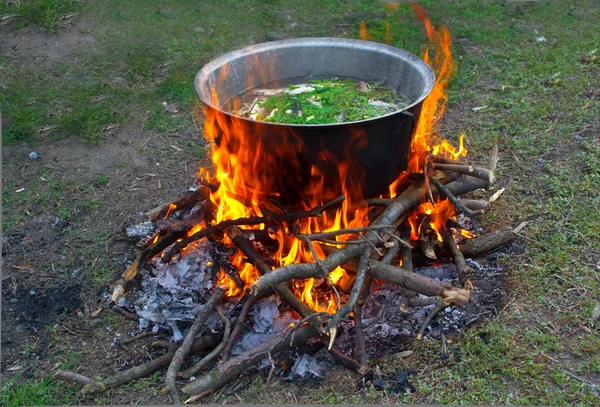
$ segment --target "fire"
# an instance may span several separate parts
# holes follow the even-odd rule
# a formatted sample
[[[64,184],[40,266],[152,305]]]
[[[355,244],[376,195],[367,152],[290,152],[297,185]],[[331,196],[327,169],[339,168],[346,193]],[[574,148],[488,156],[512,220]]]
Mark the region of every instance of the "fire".
[[[438,121],[442,116],[445,110],[448,82],[455,70],[455,63],[451,53],[451,36],[449,30],[444,26],[440,26],[439,30],[432,25],[428,15],[418,3],[412,3],[412,7],[417,17],[423,24],[430,43],[424,50],[422,57],[434,70],[436,74],[436,83],[431,93],[424,101],[421,114],[412,144],[409,165],[409,170],[413,172],[421,172],[426,158],[429,154],[450,156],[449,158],[457,159],[468,154],[463,145],[463,136],[461,134],[460,147],[457,151],[449,143],[445,142],[435,146],[431,146],[431,142],[437,134],[434,129]],[[433,47],[436,56],[431,60],[430,51]]]
[[[228,115],[208,107],[204,122],[204,136],[211,143],[214,172],[201,168],[197,177],[219,187],[209,197],[215,208],[214,216],[205,223],[197,225],[188,233],[191,235],[211,225],[227,220],[265,215],[266,211],[282,213],[274,201],[281,197],[272,191],[288,191],[288,180],[297,176],[302,167],[297,157],[303,147],[300,140],[287,133],[275,134],[260,134],[262,127],[254,126],[246,120]],[[454,61],[450,52],[451,38],[447,27],[433,27],[424,9],[413,3],[413,10],[424,25],[430,44],[424,49],[423,58],[436,72],[437,78],[434,89],[424,102],[411,149],[408,171],[403,173],[390,187],[391,197],[395,196],[397,187],[405,182],[410,172],[422,172],[427,155],[441,155],[456,159],[466,154],[462,135],[458,149],[444,141],[432,147],[435,125],[444,112],[448,82],[454,70]],[[334,163],[342,184],[331,186],[318,165],[310,167],[310,180],[302,190],[289,192],[295,195],[299,210],[308,210],[333,199],[343,193],[347,198],[334,213],[324,212],[322,217],[303,218],[294,225],[304,234],[323,232],[369,225],[368,211],[358,181],[361,177],[351,159],[353,153],[367,142],[363,133],[354,134],[346,147],[348,159]],[[269,231],[270,236],[280,245],[273,257],[277,266],[303,262],[315,262],[314,257],[306,243],[290,235],[289,225],[284,225],[277,230]],[[336,294],[332,288],[322,289],[330,283],[308,279],[303,281],[295,281],[293,287],[299,298],[316,311],[336,312],[337,307]],[[417,239],[425,218],[438,235],[448,218],[454,216],[454,209],[448,201],[441,201],[434,206],[425,202],[408,220],[413,229],[412,237]],[[231,259],[244,283],[250,286],[259,276],[258,271],[243,259],[240,252]],[[220,271],[218,282],[229,287],[228,296],[238,296],[243,292],[225,272]],[[331,284],[337,285],[349,276],[339,267],[330,273]],[[324,150],[317,158],[320,163],[332,164],[331,154]],[[364,40],[373,40],[364,22],[360,26],[360,37]],[[217,93],[214,89],[212,96],[213,106],[222,106]],[[388,23],[384,41],[389,44],[393,41]],[[319,245],[315,245],[316,255],[323,260],[325,254]],[[227,67],[222,70],[219,82],[227,80]],[[267,225],[261,224],[253,227],[262,231]],[[286,162],[287,173],[282,170],[281,162]],[[254,141],[258,138],[267,141],[259,145]],[[226,234],[222,242],[232,244]],[[339,242],[352,236],[338,236]],[[264,72],[270,68],[261,66],[259,71]],[[277,143],[267,143],[276,138]]]

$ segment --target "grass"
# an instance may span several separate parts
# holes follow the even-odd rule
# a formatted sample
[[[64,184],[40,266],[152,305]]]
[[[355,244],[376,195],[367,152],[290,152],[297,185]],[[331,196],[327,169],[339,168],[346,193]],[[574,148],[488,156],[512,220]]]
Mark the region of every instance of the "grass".
[[[3,382],[0,392],[0,405],[7,407],[30,406],[47,406],[66,405],[72,403],[74,391],[68,387],[62,385],[58,386],[54,379],[50,375],[38,380],[31,380],[21,381],[17,375],[13,380]]]
[[[0,14],[17,15],[20,20],[19,27],[23,27],[31,24],[35,24],[50,32],[55,32],[62,27],[65,18],[80,10],[80,0],[7,0],[0,5]]]
[[[511,295],[499,317],[453,338],[458,357],[443,362],[439,357],[439,341],[430,341],[414,346],[415,354],[408,359],[379,361],[383,369],[413,368],[417,374],[411,380],[419,392],[411,395],[388,395],[370,388],[359,394],[349,385],[356,377],[342,370],[308,391],[304,386],[274,381],[264,393],[265,377],[256,377],[237,395],[245,402],[287,402],[289,392],[295,390],[301,401],[329,403],[374,402],[488,404],[599,404],[598,390],[587,383],[600,381],[599,321],[591,321],[592,311],[600,299],[600,146],[597,135],[600,130],[600,57],[600,10],[595,2],[427,1],[422,3],[435,24],[446,23],[453,36],[453,53],[458,65],[450,88],[447,114],[441,125],[442,135],[454,141],[464,131],[472,160],[484,162],[492,145],[497,142],[501,151],[497,185],[507,189],[481,223],[489,228],[530,220],[518,245],[521,254],[500,261],[507,272]],[[196,103],[192,87],[193,76],[209,59],[234,48],[279,37],[341,35],[358,38],[358,22],[364,20],[373,40],[384,41],[386,22],[390,25],[394,45],[418,54],[426,39],[409,6],[387,7],[374,1],[333,1],[205,2],[200,6],[188,2],[110,1],[74,4],[96,40],[96,45],[55,66],[38,66],[7,54],[0,56],[0,79],[3,116],[3,144],[46,143],[58,137],[81,137],[84,141],[102,144],[108,136],[103,127],[120,123],[184,137],[194,125],[191,115]],[[98,287],[108,283],[114,262],[92,262],[110,245],[111,231],[102,225],[93,236],[82,230],[88,217],[105,220],[110,189],[123,182],[116,172],[130,168],[130,162],[115,164],[114,173],[97,175],[90,183],[49,170],[26,172],[32,176],[3,180],[3,229],[5,233],[27,223],[32,215],[50,213],[70,221],[64,235],[67,242],[82,242],[75,253],[65,248],[64,276],[77,266],[90,268],[89,280]],[[17,405],[27,393],[36,403],[74,402],[44,379],[36,381],[13,380],[2,405]],[[203,155],[203,144],[186,139],[186,154]],[[49,30],[62,19],[51,13],[36,23]],[[174,116],[164,111],[162,101],[175,105],[182,113]],[[37,22],[22,12],[23,21]],[[139,210],[137,201],[128,212]]]

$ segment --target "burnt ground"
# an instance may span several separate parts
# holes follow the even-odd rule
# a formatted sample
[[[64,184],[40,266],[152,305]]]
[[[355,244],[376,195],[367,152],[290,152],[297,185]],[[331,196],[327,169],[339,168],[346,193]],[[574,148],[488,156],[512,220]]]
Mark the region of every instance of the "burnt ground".
[[[226,402],[387,402],[466,403],[497,402],[530,404],[543,400],[549,388],[561,404],[576,403],[591,404],[597,397],[586,383],[599,381],[597,325],[590,317],[599,297],[592,283],[598,281],[597,230],[588,228],[577,208],[579,204],[595,226],[597,195],[597,157],[600,127],[597,117],[579,116],[598,108],[598,64],[592,48],[572,52],[578,71],[559,82],[555,72],[536,71],[513,55],[518,71],[504,77],[497,71],[512,63],[496,40],[506,33],[493,30],[492,39],[480,38],[460,26],[461,13],[449,9],[447,25],[458,27],[455,47],[467,66],[459,71],[461,97],[451,101],[442,124],[442,133],[452,138],[463,130],[472,135],[470,157],[483,163],[493,140],[500,142],[501,158],[497,185],[508,189],[482,223],[489,228],[531,220],[522,240],[480,261],[502,270],[473,281],[480,295],[465,310],[472,321],[464,331],[446,333],[447,345],[455,351],[447,358],[441,356],[439,337],[416,344],[413,340],[373,342],[372,363],[386,374],[409,370],[419,393],[409,396],[355,388],[356,375],[334,366],[322,381],[273,380],[265,392],[266,373],[245,375],[223,395]],[[94,142],[73,136],[67,138],[52,126],[41,126],[35,137],[2,146],[3,210],[2,258],[2,377],[3,381],[35,382],[61,368],[92,376],[105,376],[155,357],[161,352],[150,349],[151,337],[123,348],[112,346],[115,338],[137,332],[137,323],[107,309],[107,285],[129,262],[133,243],[124,237],[123,227],[140,219],[139,213],[177,197],[192,183],[196,167],[206,163],[204,142],[185,108],[185,125],[167,129],[147,128],[144,111],[136,111],[135,118],[99,127]],[[3,32],[0,51],[10,57],[10,68],[26,63],[48,73],[66,63],[85,63],[82,53],[102,46],[95,23],[79,17],[53,35],[32,25]],[[159,392],[164,378],[162,373],[94,398],[68,398],[70,404],[164,404],[169,400]],[[550,20],[533,25],[517,20],[534,4],[511,6],[510,28],[532,37],[524,44],[535,57],[535,30],[568,25]],[[585,89],[562,90],[570,81],[586,79]],[[576,103],[577,109],[563,117],[555,112],[571,112],[562,103]],[[433,330],[449,325],[437,318],[432,325]],[[66,394],[78,387],[60,383]],[[549,49],[558,42],[548,31]],[[570,10],[585,22],[585,11]],[[39,153],[37,161],[27,158],[31,151]],[[515,78],[519,76],[532,79],[523,85]],[[414,352],[408,357],[397,354],[408,349]],[[514,101],[526,101],[521,112]],[[498,323],[486,321],[500,313]],[[487,109],[473,112],[472,108],[488,105]]]

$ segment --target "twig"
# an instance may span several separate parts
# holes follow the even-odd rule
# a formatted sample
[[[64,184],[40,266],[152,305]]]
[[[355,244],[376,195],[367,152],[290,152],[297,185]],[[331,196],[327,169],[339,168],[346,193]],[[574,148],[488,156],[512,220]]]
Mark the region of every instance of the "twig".
[[[447,164],[435,164],[435,169],[445,171],[450,171],[462,173],[474,177],[481,179],[492,185],[495,181],[495,176],[493,171],[485,168],[479,167],[459,165]]]
[[[370,246],[380,257],[383,255],[381,252],[375,245],[372,241],[368,239],[364,236],[363,235],[359,235],[361,239],[362,240]],[[379,239],[381,239],[380,235],[379,237],[378,235]]]
[[[175,386],[175,380],[184,359],[190,351],[192,345],[197,334],[213,311],[216,305],[222,300],[225,290],[223,287],[217,287],[211,297],[199,312],[188,332],[181,347],[176,351],[168,369],[165,380],[165,388],[173,404],[181,404],[178,391]]]
[[[410,250],[414,248],[412,245],[405,240],[399,237],[392,233],[389,233],[388,236],[394,240],[395,240],[401,245],[406,248]]]
[[[486,211],[489,209],[489,202],[485,200],[467,199],[465,199],[459,198],[459,202],[463,204],[466,207],[473,211],[481,210]]]
[[[69,381],[77,383],[85,386],[94,387],[98,387],[100,383],[88,377],[74,372],[66,371],[61,370],[56,373],[54,377],[61,380]]]
[[[295,234],[296,237],[301,238],[306,238],[310,240],[318,240],[325,239],[341,235],[352,234],[357,235],[364,232],[373,231],[383,230],[388,229],[393,227],[393,225],[385,225],[381,226],[374,226],[358,228],[351,228],[341,229],[333,231],[321,233],[309,234]]]
[[[208,391],[215,391],[235,378],[249,367],[254,365],[271,353],[271,355],[275,355],[282,351],[292,348],[298,344],[305,342],[318,334],[311,326],[306,326],[296,330],[294,342],[290,343],[287,333],[273,338],[236,357],[231,359],[227,362],[214,368],[203,377],[185,386],[182,390],[183,393],[189,395],[207,392]]]
[[[456,242],[450,231],[447,227],[444,227],[441,232],[443,240],[451,255],[451,257],[456,267],[458,275],[460,284],[467,287],[472,290],[472,284],[470,281],[470,274],[472,270],[470,266],[466,263],[464,255],[460,251]]]
[[[177,348],[176,344],[167,343],[163,347],[169,350],[167,353],[143,364],[115,374],[104,379],[98,381],[91,379],[93,383],[86,383],[80,392],[85,393],[93,394],[100,393],[112,388],[128,383],[134,380],[148,376],[163,368],[168,367],[175,354]],[[197,353],[203,350],[217,345],[221,335],[207,334],[195,340],[192,346],[191,353]],[[81,375],[76,376],[69,372],[62,371],[57,373],[56,377],[67,380],[81,380]],[[76,382],[82,383],[81,381]]]
[[[300,239],[304,241],[308,247],[313,257],[313,258],[319,267],[324,276],[328,276],[328,271],[325,267],[322,261],[319,257],[311,240],[308,236],[309,235],[297,235]]]
[[[231,332],[231,323],[230,319],[225,316],[222,309],[219,307],[217,307],[217,315],[224,325],[223,338],[219,345],[212,351],[198,362],[190,368],[185,371],[181,372],[180,375],[183,379],[188,379],[193,376],[198,372],[205,366],[210,363],[219,356],[226,344]]]
[[[387,206],[391,204],[392,203],[392,199],[382,198],[373,198],[365,200],[366,206]]]
[[[479,229],[476,217],[484,212],[482,210],[474,211],[471,210],[465,206],[444,186],[437,180],[433,178],[433,182],[440,193],[451,201],[457,211],[463,213],[469,217],[475,230],[478,234]]]
[[[470,166],[472,164],[469,162],[461,161],[439,156],[433,156],[432,161],[436,164],[450,164],[466,166]]]
[[[367,271],[370,254],[370,250],[365,250],[361,256],[353,287],[347,302],[343,307],[337,310],[336,314],[332,317],[327,326],[325,331],[329,333],[330,338],[328,350],[331,350],[337,334],[337,328],[339,324],[353,309],[358,299]]]
[[[268,354],[268,359],[270,363],[271,367],[269,373],[264,389],[264,391],[266,391],[270,383],[272,376],[273,373],[275,369],[275,365],[270,352]]]
[[[364,333],[362,323],[362,312],[364,304],[370,293],[372,281],[373,280],[372,276],[368,274],[365,278],[363,285],[362,285],[358,300],[354,307],[354,323],[356,334],[358,347],[359,359],[360,364],[366,367],[368,362],[365,336]],[[391,252],[389,251],[396,248],[391,248],[386,254],[386,255]],[[391,255],[387,256],[391,258]]]
[[[150,331],[138,335],[131,338],[126,339],[122,341],[122,344],[126,345],[132,343],[141,339],[146,338],[150,336],[155,336],[159,333]]]
[[[294,332],[305,323],[315,318],[325,317],[329,319],[333,316],[327,312],[315,312],[305,317],[301,320],[296,323],[289,331],[289,336],[293,337]]]
[[[423,322],[423,323],[419,332],[416,338],[417,340],[421,340],[426,328],[430,323],[435,315],[436,315],[447,306],[443,304],[443,300],[437,303],[437,304],[429,313]]]
[[[322,272],[316,263],[308,263],[304,264],[293,264],[279,267],[257,279],[250,287],[250,292],[258,292],[264,289],[292,279],[322,278]],[[410,188],[394,200],[382,213],[373,224],[374,226],[391,224],[420,203],[426,192],[424,187]],[[329,272],[340,265],[347,263],[353,258],[360,255],[368,246],[365,242],[355,245],[349,245],[328,255],[323,262]],[[458,195],[481,188],[485,188],[489,185],[486,181],[470,177],[463,177],[444,186],[453,194]],[[379,240],[374,236],[369,238],[376,244]]]
[[[429,182],[428,169],[430,162],[430,156],[427,156],[424,163],[423,170],[425,189],[426,187],[428,199],[433,206],[434,208],[435,206],[435,201],[434,201]]]
[[[233,330],[226,341],[223,351],[221,356],[223,361],[227,361],[229,358],[232,349],[235,342],[239,336],[242,330],[243,326],[251,308],[257,301],[260,297],[256,295],[249,295],[246,299],[238,317],[235,325]]]

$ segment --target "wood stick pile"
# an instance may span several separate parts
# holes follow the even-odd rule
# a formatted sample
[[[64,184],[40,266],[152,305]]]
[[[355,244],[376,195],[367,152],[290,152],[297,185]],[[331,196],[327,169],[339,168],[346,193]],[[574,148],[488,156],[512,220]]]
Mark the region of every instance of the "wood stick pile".
[[[458,196],[493,185],[498,152],[495,146],[486,168],[437,157],[428,157],[424,174],[414,174],[414,180],[396,198],[366,200],[374,219],[369,226],[314,234],[303,234],[294,229],[294,223],[301,219],[318,216],[329,210],[334,210],[345,200],[344,196],[308,211],[266,210],[259,216],[213,222],[214,205],[209,198],[218,186],[206,183],[196,190],[171,203],[152,210],[148,215],[155,227],[151,234],[139,242],[144,246],[135,262],[113,284],[113,300],[117,303],[141,269],[160,256],[161,263],[176,262],[190,244],[204,238],[220,240],[226,235],[261,276],[246,288],[234,269],[225,260],[221,267],[243,292],[235,312],[225,313],[220,305],[226,297],[224,287],[216,287],[180,345],[162,341],[152,344],[167,350],[165,354],[149,362],[101,380],[93,379],[71,372],[59,371],[56,377],[82,384],[85,393],[98,393],[166,368],[165,390],[174,404],[180,404],[180,392],[186,395],[188,404],[216,392],[264,359],[270,360],[280,352],[294,348],[314,338],[323,344],[335,361],[364,375],[368,366],[367,353],[361,320],[363,306],[368,299],[373,281],[387,282],[404,288],[401,309],[434,305],[416,336],[420,340],[426,327],[438,312],[449,306],[464,306],[469,300],[473,287],[470,277],[471,270],[464,257],[473,257],[515,240],[515,234],[508,228],[477,236],[458,246],[449,228],[458,226],[449,219],[441,233],[441,240],[424,232],[418,241],[410,241],[410,230],[407,226],[406,217],[426,200],[449,199],[457,213],[462,213],[471,220],[474,230],[480,231],[476,217],[487,210],[487,201],[460,199]],[[258,300],[274,293],[302,319],[287,331],[241,354],[232,357],[232,348],[241,335],[247,317]],[[257,241],[270,242],[268,230],[252,230],[247,227],[260,224],[286,229],[312,253],[313,262],[274,267],[274,261],[256,246]],[[299,298],[292,289],[292,282],[311,278],[324,279],[335,292],[338,305],[335,313],[317,312]],[[430,258],[450,257],[456,266],[459,281],[451,284],[413,272],[413,268]],[[345,355],[335,344],[339,324],[352,314],[359,351],[356,360]],[[340,294],[330,279],[330,273],[340,266],[353,276],[353,282],[345,288],[345,303],[340,303]],[[217,314],[224,330],[218,334],[208,333],[196,339],[199,330],[213,312]],[[213,350],[193,366],[185,360],[208,349]],[[192,234],[189,230],[203,222],[208,226]],[[193,376],[200,377],[194,381],[179,385],[178,379],[188,379]],[[355,236],[355,240],[335,240],[342,235]],[[317,245],[326,256],[319,259]]]

